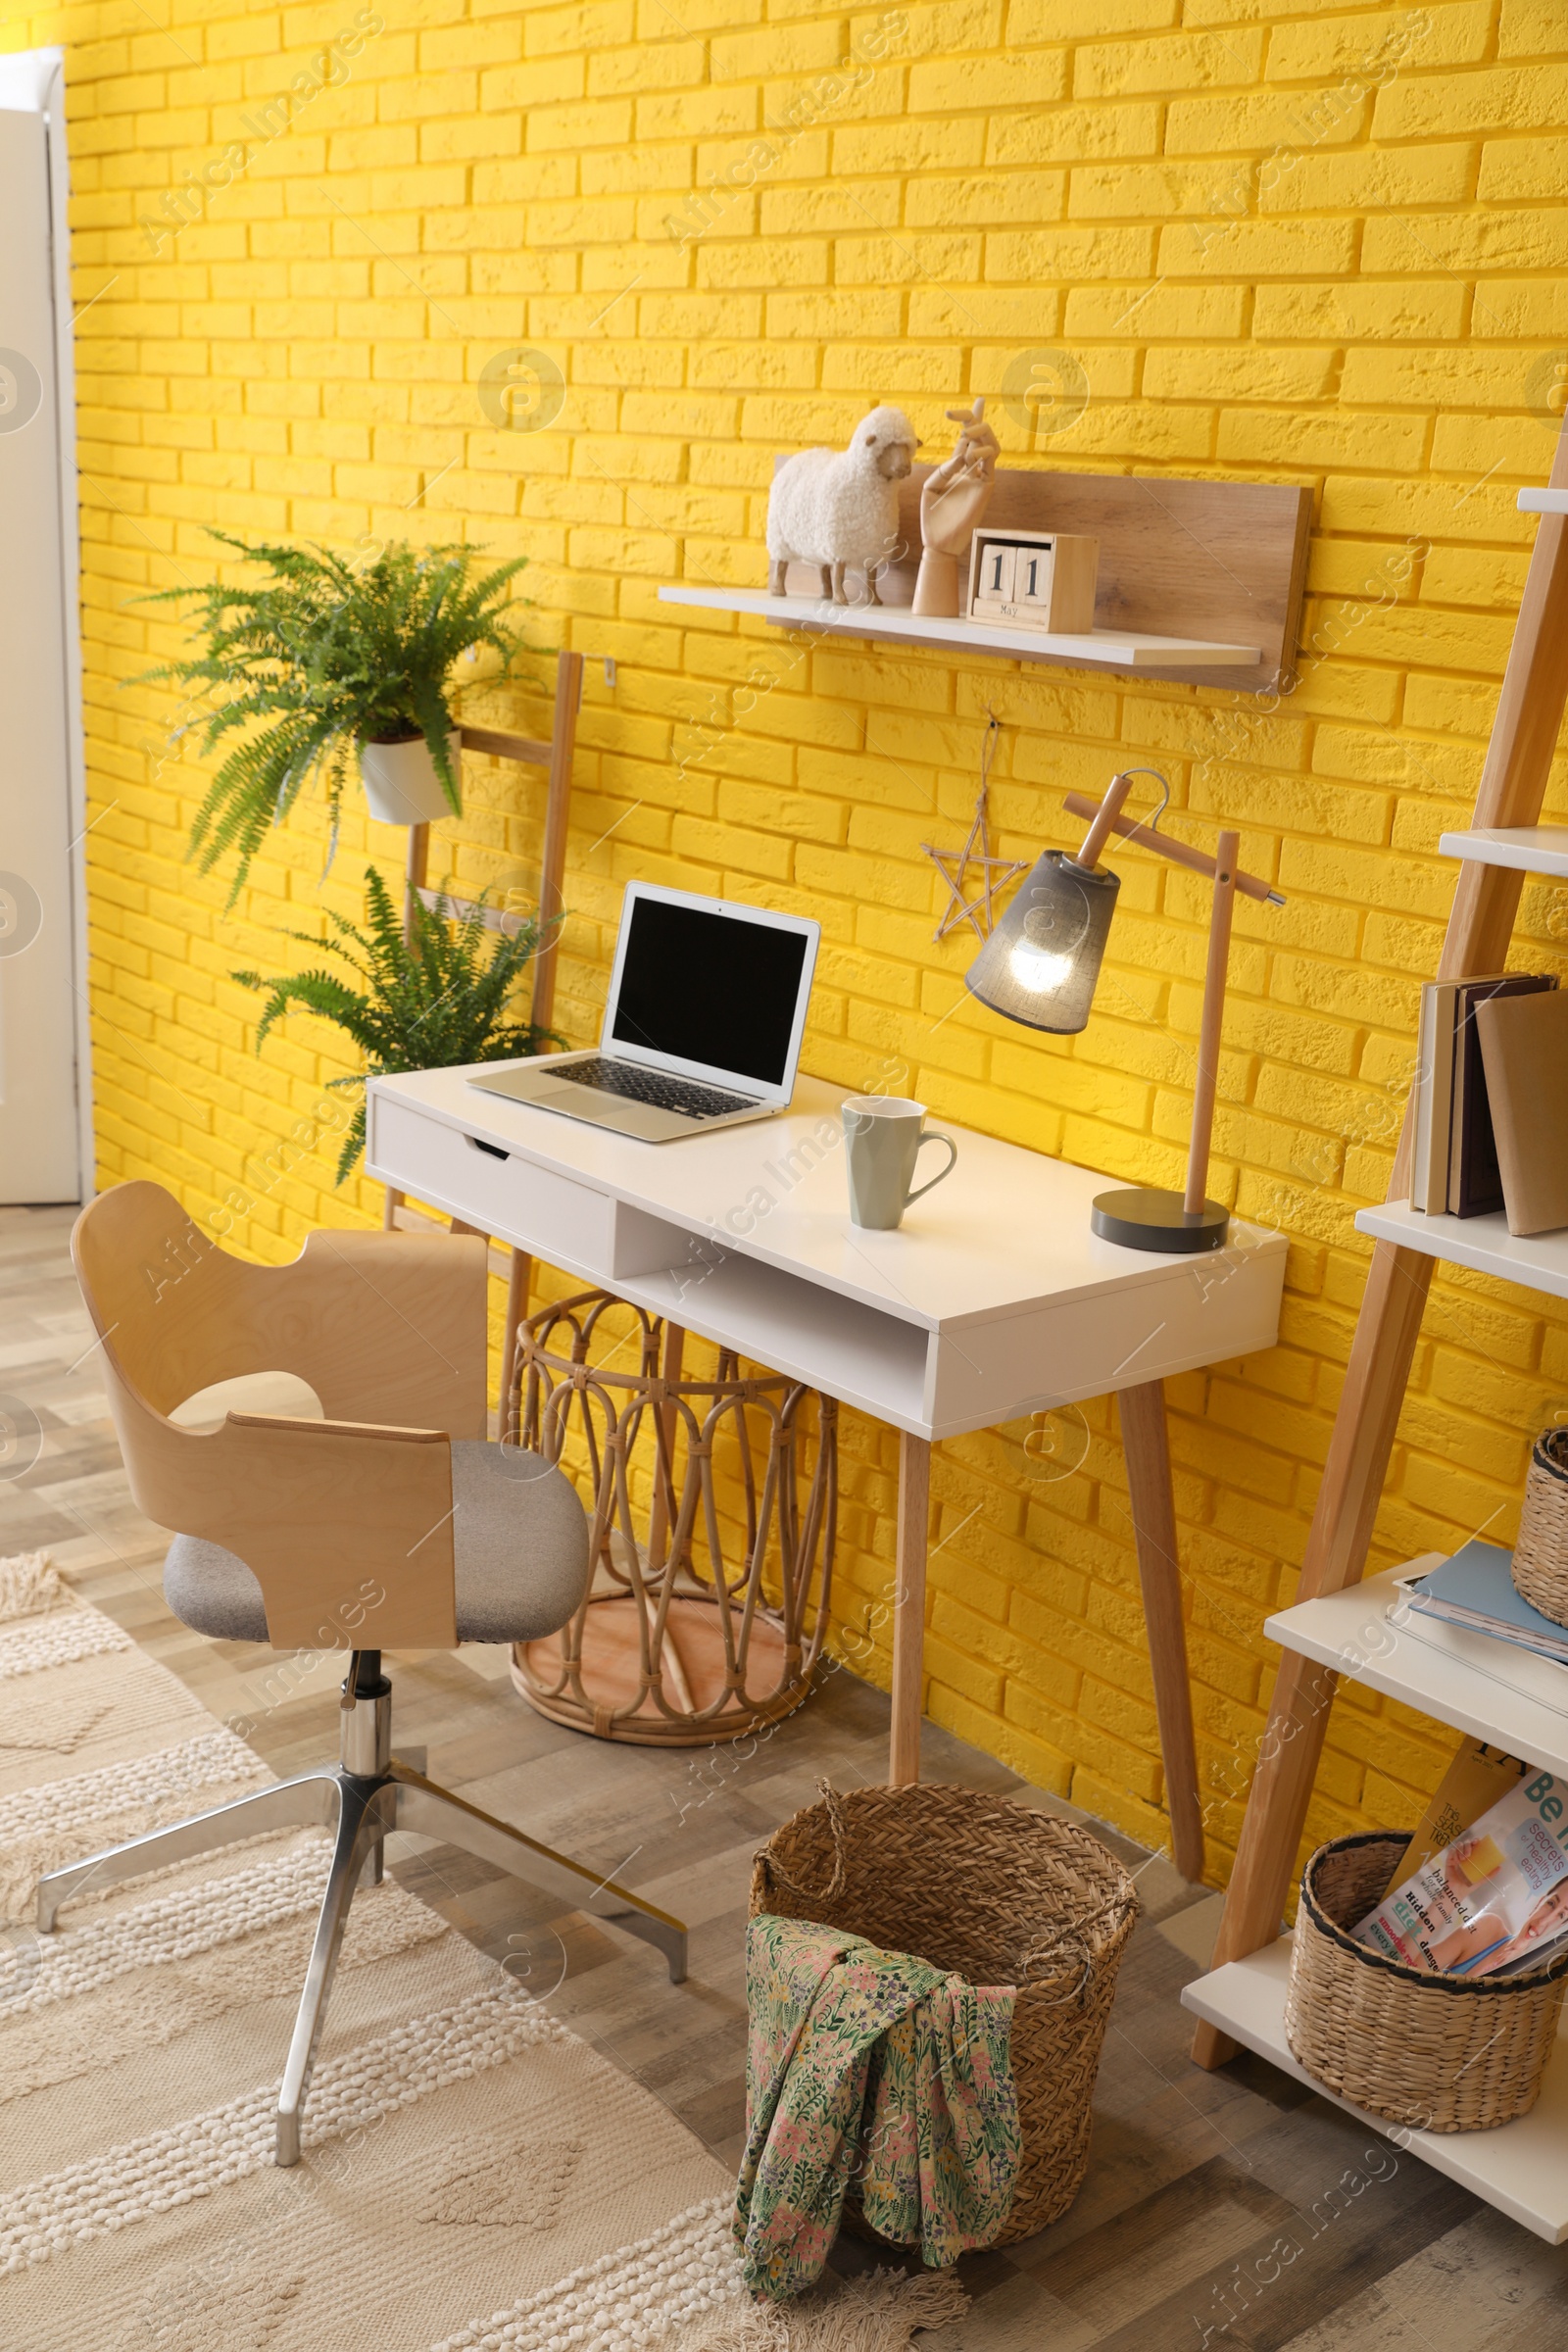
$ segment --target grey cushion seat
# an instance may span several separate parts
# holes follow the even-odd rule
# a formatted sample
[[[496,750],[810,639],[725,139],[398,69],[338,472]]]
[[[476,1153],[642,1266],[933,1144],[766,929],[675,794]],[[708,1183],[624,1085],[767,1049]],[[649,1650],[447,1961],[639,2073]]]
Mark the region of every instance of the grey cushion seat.
[[[495,1444],[455,1441],[452,1445],[456,1618],[458,1641],[498,1643],[531,1640],[555,1632],[570,1618],[586,1592],[589,1572],[587,1516],[568,1479],[538,1456]],[[238,1555],[206,1539],[176,1535],[165,1561],[164,1592],[171,1608],[189,1628],[210,1638],[267,1642],[268,1633],[262,1590],[252,1571]]]

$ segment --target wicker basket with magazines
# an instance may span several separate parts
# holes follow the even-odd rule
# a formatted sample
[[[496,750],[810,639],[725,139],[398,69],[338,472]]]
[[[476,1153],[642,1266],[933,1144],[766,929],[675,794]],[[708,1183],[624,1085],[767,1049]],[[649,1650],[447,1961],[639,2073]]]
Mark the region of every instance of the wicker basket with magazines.
[[[1298,2064],[1326,2088],[1380,2117],[1412,2130],[1449,2132],[1497,2128],[1530,2111],[1539,2096],[1568,1981],[1568,1950],[1530,1974],[1475,1977],[1434,1974],[1401,1964],[1367,1948],[1347,1933],[1383,1899],[1410,1843],[1408,1832],[1377,1832],[1334,1839],[1314,1853],[1305,1870],[1295,1930],[1285,2018],[1286,2039]]]
[[[1533,1447],[1512,1568],[1513,1583],[1524,1599],[1556,1623],[1568,1626],[1568,1427],[1554,1427],[1540,1434]]]

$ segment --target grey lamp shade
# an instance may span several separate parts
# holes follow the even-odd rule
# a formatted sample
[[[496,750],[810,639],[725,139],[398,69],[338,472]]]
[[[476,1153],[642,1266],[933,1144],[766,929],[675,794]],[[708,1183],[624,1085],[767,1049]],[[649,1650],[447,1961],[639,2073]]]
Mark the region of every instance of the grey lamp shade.
[[[1046,1032],[1077,1033],[1087,1024],[1120,882],[1114,871],[1079,867],[1065,852],[1051,850],[1042,855],[964,977],[968,989],[980,1002],[1011,1020]]]

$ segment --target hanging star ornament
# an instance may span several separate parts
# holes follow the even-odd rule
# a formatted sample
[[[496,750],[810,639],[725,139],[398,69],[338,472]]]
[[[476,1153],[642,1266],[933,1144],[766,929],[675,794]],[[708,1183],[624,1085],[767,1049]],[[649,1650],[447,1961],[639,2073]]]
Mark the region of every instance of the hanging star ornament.
[[[959,851],[944,851],[926,842],[921,847],[937,866],[950,892],[950,901],[932,937],[939,942],[961,923],[968,920],[982,942],[989,936],[997,917],[992,899],[1013,877],[1025,871],[1028,862],[990,856],[983,800],[977,804],[969,834]],[[981,868],[981,891],[971,900],[965,900],[966,870],[971,865]]]
[[[949,852],[926,842],[920,846],[937,867],[951,895],[932,939],[938,943],[964,921],[969,922],[982,942],[989,936],[997,919],[993,900],[1010,879],[1026,870],[1028,861],[1004,858],[989,853],[988,818],[988,783],[1000,723],[992,713],[982,754],[980,787],[968,835],[960,849]],[[966,899],[967,870],[972,864],[980,869],[981,889],[973,899]]]

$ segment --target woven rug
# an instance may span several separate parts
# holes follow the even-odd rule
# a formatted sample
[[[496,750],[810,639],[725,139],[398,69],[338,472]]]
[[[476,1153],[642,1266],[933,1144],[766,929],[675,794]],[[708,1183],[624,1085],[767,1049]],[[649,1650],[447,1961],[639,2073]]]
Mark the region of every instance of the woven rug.
[[[317,1831],[264,1838],[74,1900],[55,1935],[38,1938],[28,1925],[38,1874],[268,1783],[269,1769],[113,1621],[73,1594],[40,1555],[0,1562],[0,2345],[14,2352],[900,2352],[916,2329],[956,2318],[964,2300],[949,2278],[839,2282],[783,2316],[754,2310],[740,2290],[730,2236],[730,2177],[656,2099],[566,2031],[426,1906],[392,1881],[356,1897],[307,2109],[304,2161],[286,2173],[272,2164],[272,2110],[328,1859]]]

